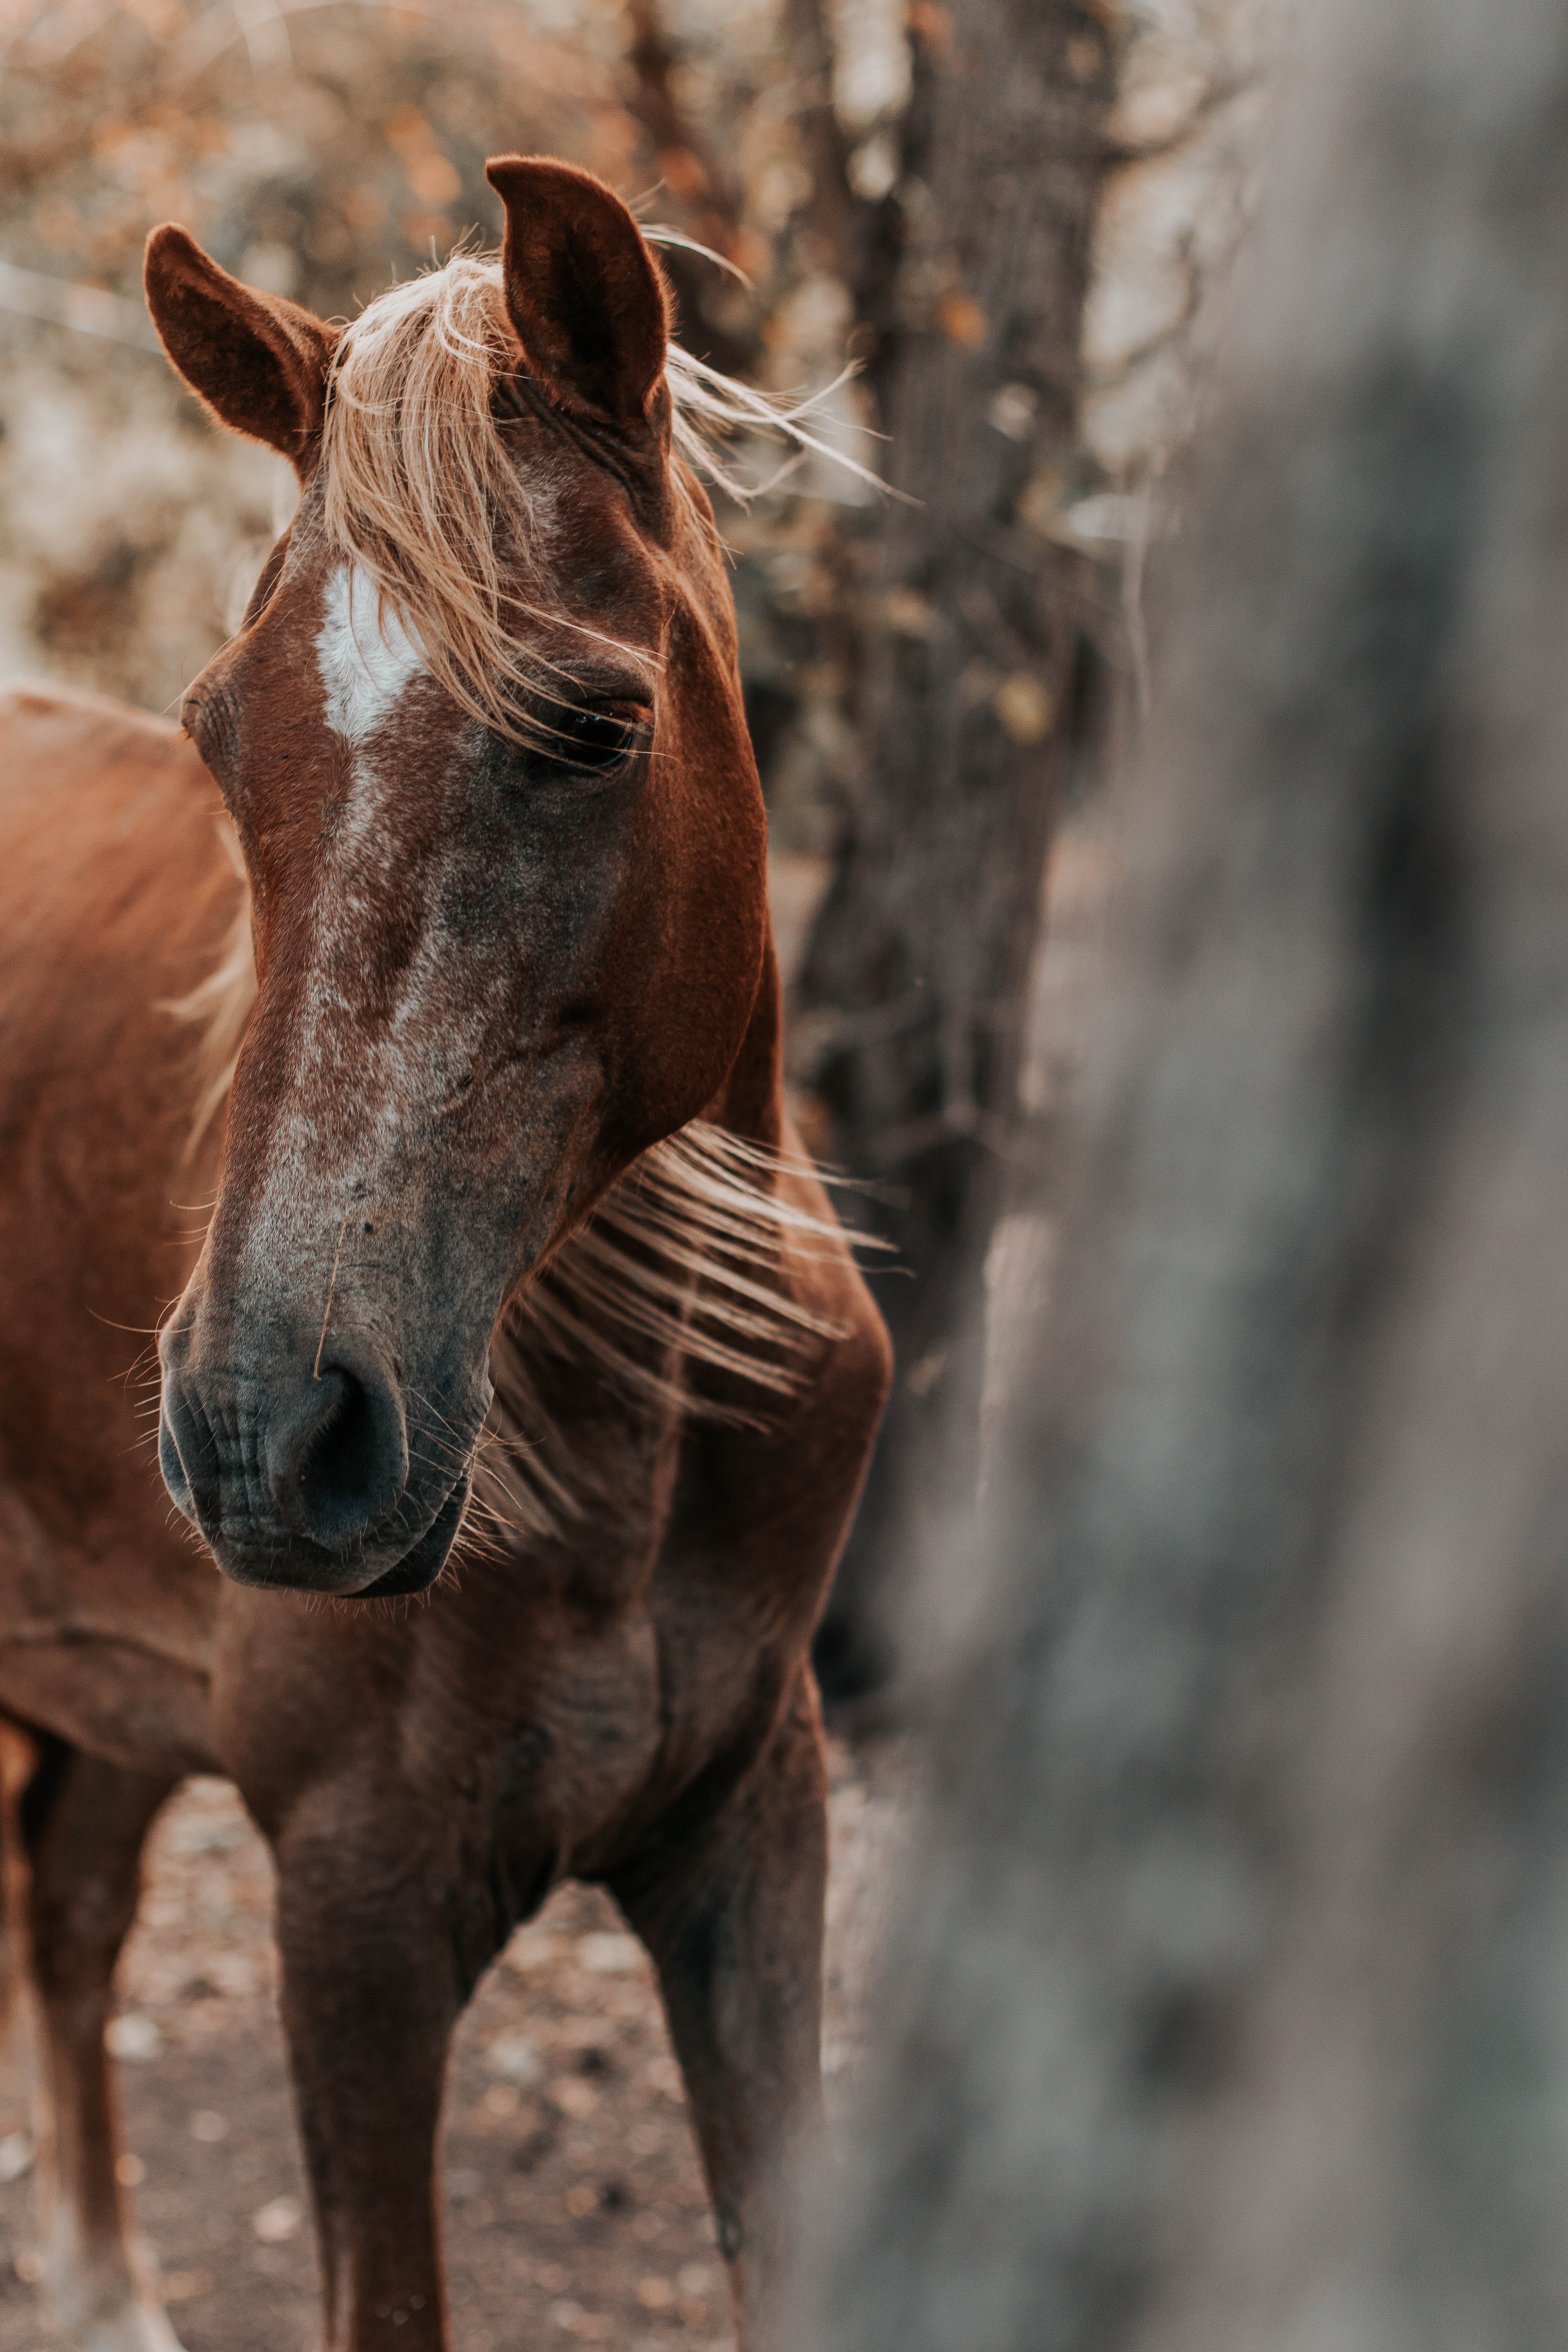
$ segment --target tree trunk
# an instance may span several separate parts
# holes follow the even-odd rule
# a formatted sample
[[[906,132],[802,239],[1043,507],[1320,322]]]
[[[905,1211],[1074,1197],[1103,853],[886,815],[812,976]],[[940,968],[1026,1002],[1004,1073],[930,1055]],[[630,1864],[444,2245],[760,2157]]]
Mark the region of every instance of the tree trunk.
[[[1128,821],[1126,928],[1047,1318],[1038,1316],[1002,1441],[984,1632],[951,1688],[889,2012],[888,2069],[816,2344],[841,2352],[1533,2352],[1568,2341],[1563,2205],[1568,2139],[1568,1626],[1561,1580],[1568,1413],[1568,16],[1548,0],[1329,0],[1310,17],[1264,217],[1234,313],[1225,395],[1165,604],[1160,719]]]
[[[1109,11],[1089,0],[968,0],[960,9],[915,8],[915,68],[900,184],[891,206],[854,208],[832,152],[826,106],[806,125],[817,158],[818,207],[873,341],[868,373],[881,412],[890,481],[915,501],[888,508],[860,621],[858,721],[868,748],[839,858],[800,979],[796,1070],[831,1114],[830,1157],[856,1177],[879,1179],[896,1206],[880,1218],[912,1277],[881,1286],[901,1365],[895,1397],[825,1637],[820,1662],[838,1689],[876,1677],[873,1598],[935,1506],[972,1477],[978,1404],[980,1275],[1003,1184],[1023,1139],[1017,1091],[1021,1022],[1054,805],[1068,740],[1085,591],[1081,560],[1020,519],[1046,524],[1075,450],[1081,325],[1115,68]]]

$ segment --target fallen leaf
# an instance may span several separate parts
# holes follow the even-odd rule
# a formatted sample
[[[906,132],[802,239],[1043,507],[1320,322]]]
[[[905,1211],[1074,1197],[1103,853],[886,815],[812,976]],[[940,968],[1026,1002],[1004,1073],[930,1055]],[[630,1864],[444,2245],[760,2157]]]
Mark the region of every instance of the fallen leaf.
[[[163,2038],[159,2028],[150,2017],[128,2011],[111,2020],[105,2030],[105,2046],[111,2056],[124,2063],[149,2063],[158,2055],[163,2046]]]
[[[590,2084],[579,2078],[563,2078],[551,2086],[550,2096],[556,2106],[563,2113],[575,2119],[582,2120],[592,2115],[599,2105],[600,2095]]]
[[[689,148],[678,147],[661,151],[658,159],[660,176],[672,194],[689,198],[706,194],[710,184],[709,174],[700,159]]]
[[[518,2030],[498,2034],[486,2048],[485,2060],[489,2071],[509,2083],[522,2085],[533,2084],[542,2077],[543,2064],[538,2047],[530,2036]]]
[[[414,194],[425,204],[437,207],[451,204],[461,192],[461,176],[446,155],[436,150],[405,162],[405,169]]]
[[[1055,716],[1052,699],[1043,684],[1029,673],[1019,672],[1003,680],[994,698],[994,706],[1005,731],[1014,741],[1026,746],[1043,740],[1049,732]]]
[[[299,2232],[303,2218],[302,2207],[298,2200],[288,2194],[273,2199],[252,2215],[251,2225],[256,2237],[265,2243],[280,2243],[290,2240]]]
[[[937,616],[934,607],[926,597],[912,590],[896,588],[884,598],[883,610],[889,625],[900,635],[922,639],[929,636],[935,626]]]
[[[605,1973],[622,1973],[635,1970],[642,1960],[642,1948],[636,1937],[628,1934],[601,1931],[584,1935],[577,1939],[576,1955],[579,1964],[591,1972]]]
[[[988,420],[994,428],[1007,437],[1021,443],[1028,438],[1037,407],[1037,396],[1031,386],[1010,383],[1000,388],[990,404]]]
[[[194,2300],[210,2292],[214,2284],[213,2274],[206,2271],[174,2271],[164,2275],[159,2284],[163,2299],[167,2304]]]
[[[961,292],[952,292],[944,297],[939,308],[938,316],[943,331],[950,341],[962,346],[973,347],[984,341],[989,322],[984,310],[969,296]]]
[[[912,0],[907,16],[910,31],[927,47],[934,53],[940,53],[951,46],[953,29],[952,14],[948,8],[939,4],[939,0]]]

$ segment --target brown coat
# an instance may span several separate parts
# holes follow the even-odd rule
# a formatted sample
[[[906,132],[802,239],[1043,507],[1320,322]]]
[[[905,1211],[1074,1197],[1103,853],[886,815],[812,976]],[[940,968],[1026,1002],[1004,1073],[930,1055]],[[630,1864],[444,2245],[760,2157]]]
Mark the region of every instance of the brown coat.
[[[49,2026],[62,2198],[51,2285],[77,2336],[154,2352],[173,2339],[131,2281],[114,2186],[101,2055],[102,2008],[150,1813],[184,1771],[230,1773],[278,1856],[285,2011],[315,2197],[332,2347],[379,2344],[393,2309],[406,2352],[446,2343],[432,2159],[449,2030],[482,1969],[563,1874],[606,1884],[656,1958],[749,2346],[765,2345],[786,2249],[790,2166],[816,2127],[824,1816],[821,1742],[806,1650],[860,1482],[889,1375],[882,1328],[813,1177],[767,1156],[782,1141],[777,980],[762,893],[760,803],[741,715],[728,593],[701,493],[671,463],[658,277],[629,216],[585,176],[513,159],[495,174],[510,208],[505,283],[522,448],[571,511],[574,584],[530,648],[572,679],[569,759],[485,731],[425,670],[397,677],[334,619],[330,469],[316,465],[331,339],[302,314],[237,288],[172,231],[149,263],[153,308],[182,366],[226,420],[290,450],[307,481],[306,503],[242,633],[197,683],[182,730],[84,698],[14,693],[0,714],[0,1706],[35,1738],[36,1769],[19,1816],[33,1870],[34,1958]],[[754,1271],[758,1381],[700,1339],[705,1283],[656,1234],[620,1261],[686,1303],[622,1336],[617,1361],[530,1340],[511,1321],[536,1284],[567,1286],[586,1214],[647,1151],[700,1113],[775,1218],[775,1249]],[[246,852],[260,988],[225,1119],[186,1157],[199,1080],[192,1028],[168,1011],[221,957],[237,901],[213,774]],[[515,1357],[569,1498],[528,1527],[466,1538],[475,1452]],[[153,1461],[151,1334],[162,1328],[159,1433],[174,1515]],[[583,614],[613,646],[584,653]]]

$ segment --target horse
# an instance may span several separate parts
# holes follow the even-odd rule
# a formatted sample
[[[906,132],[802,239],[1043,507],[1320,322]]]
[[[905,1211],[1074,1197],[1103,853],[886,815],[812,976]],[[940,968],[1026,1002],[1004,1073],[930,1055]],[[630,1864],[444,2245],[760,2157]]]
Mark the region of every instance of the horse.
[[[461,251],[336,328],[231,278],[174,225],[148,240],[146,297],[169,359],[219,423],[288,457],[301,490],[237,632],[193,683],[175,724],[77,693],[15,689],[0,719],[0,1708],[19,1754],[7,1807],[27,1886],[25,1948],[40,2006],[55,2159],[45,2274],[58,2315],[83,2352],[173,2352],[171,2327],[132,2250],[102,2032],[149,1822],[183,1775],[230,1776],[275,1856],[282,2007],[334,2351],[445,2347],[437,2150],[448,2037],[482,1970],[565,1877],[606,1887],[655,1963],[747,2352],[778,2342],[797,2175],[820,2133],[819,1999],[826,1841],[824,1744],[808,1653],[889,1381],[885,1331],[823,1187],[786,1124],[762,798],[745,727],[723,551],[700,471],[706,420],[745,403],[677,344],[657,255],[607,186],[557,160],[509,156],[487,166],[506,216],[500,257]],[[138,1337],[155,1331],[156,1458],[139,1436]]]

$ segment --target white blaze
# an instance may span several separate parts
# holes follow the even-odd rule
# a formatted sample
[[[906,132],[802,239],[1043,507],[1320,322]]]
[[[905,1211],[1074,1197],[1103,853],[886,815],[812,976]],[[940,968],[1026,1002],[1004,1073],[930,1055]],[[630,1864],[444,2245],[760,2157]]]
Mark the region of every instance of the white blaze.
[[[382,609],[374,583],[356,565],[338,567],[327,587],[323,622],[316,638],[319,667],[326,693],[327,723],[352,744],[361,744],[393,710],[410,680],[423,669],[421,649],[393,609]]]

